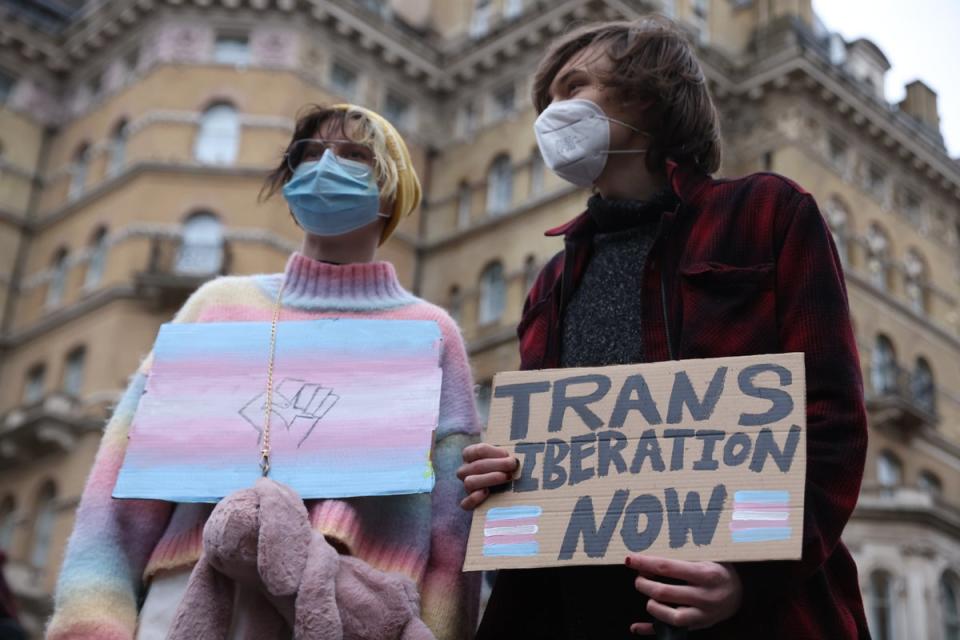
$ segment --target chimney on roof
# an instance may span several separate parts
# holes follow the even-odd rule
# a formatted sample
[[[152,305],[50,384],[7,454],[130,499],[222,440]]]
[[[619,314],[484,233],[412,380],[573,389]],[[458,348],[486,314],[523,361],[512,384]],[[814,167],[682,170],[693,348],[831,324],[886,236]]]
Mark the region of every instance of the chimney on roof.
[[[937,93],[919,79],[906,85],[906,97],[899,104],[899,108],[904,112],[912,116],[938,134],[940,133],[939,119],[937,103]]]

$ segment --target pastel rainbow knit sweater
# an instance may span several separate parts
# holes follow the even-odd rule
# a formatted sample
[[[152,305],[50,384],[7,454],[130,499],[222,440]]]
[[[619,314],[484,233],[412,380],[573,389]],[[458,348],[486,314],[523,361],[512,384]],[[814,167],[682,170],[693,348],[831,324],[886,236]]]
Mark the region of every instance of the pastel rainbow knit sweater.
[[[443,373],[439,420],[433,454],[436,484],[432,494],[307,501],[313,528],[343,545],[349,552],[381,570],[402,573],[414,580],[420,591],[422,617],[439,640],[473,637],[477,614],[480,575],[461,573],[470,516],[458,507],[464,491],[455,474],[463,447],[477,440],[479,429],[472,392],[472,377],[458,326],[443,310],[410,294],[399,284],[392,264],[381,262],[338,266],[318,262],[296,253],[290,258],[284,274],[219,278],[201,287],[176,315],[175,322],[270,321],[281,282],[286,279],[280,320],[305,320],[336,317],[436,321],[443,335],[441,364]],[[151,576],[159,570],[192,566],[200,556],[202,528],[213,506],[140,500],[114,500],[111,495],[125,452],[128,430],[152,362],[149,355],[129,386],[108,423],[81,500],[57,588],[54,613],[46,636],[51,640],[84,639],[117,640],[134,638],[137,623],[138,601]]]

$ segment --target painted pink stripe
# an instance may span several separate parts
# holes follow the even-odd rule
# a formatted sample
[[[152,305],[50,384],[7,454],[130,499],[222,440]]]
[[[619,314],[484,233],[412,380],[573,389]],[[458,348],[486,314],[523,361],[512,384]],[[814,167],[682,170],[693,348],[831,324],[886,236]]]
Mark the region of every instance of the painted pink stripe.
[[[519,543],[536,542],[536,536],[533,534],[527,534],[523,535],[484,536],[484,544],[510,544]]]
[[[760,528],[782,528],[790,526],[788,521],[771,521],[767,520],[745,521],[742,520],[738,521],[732,521],[729,526],[730,531],[736,531]]]
[[[533,517],[529,518],[518,518],[498,520],[485,520],[485,528],[502,527],[511,527],[518,526],[535,525],[539,524],[540,517]]]
[[[734,502],[734,510],[755,511],[782,511],[788,509],[789,507],[788,503],[760,503],[738,502]]]

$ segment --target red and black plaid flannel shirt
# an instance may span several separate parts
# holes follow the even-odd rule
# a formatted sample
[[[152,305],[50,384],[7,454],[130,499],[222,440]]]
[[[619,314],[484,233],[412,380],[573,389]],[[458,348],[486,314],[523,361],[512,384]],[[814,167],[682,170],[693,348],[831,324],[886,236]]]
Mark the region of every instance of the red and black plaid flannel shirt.
[[[832,238],[813,197],[793,182],[768,172],[730,180],[716,180],[670,163],[668,177],[681,205],[667,213],[648,259],[641,292],[642,340],[647,361],[716,357],[785,352],[805,352],[807,387],[808,461],[802,560],[737,564],[744,588],[744,602],[737,616],[716,628],[695,634],[699,638],[758,638],[838,640],[869,637],[854,562],[840,538],[857,500],[864,466],[867,437],[861,373],[840,263]],[[559,367],[562,310],[581,279],[590,256],[593,221],[585,214],[547,234],[565,237],[565,249],[546,265],[530,291],[518,330],[523,370]]]

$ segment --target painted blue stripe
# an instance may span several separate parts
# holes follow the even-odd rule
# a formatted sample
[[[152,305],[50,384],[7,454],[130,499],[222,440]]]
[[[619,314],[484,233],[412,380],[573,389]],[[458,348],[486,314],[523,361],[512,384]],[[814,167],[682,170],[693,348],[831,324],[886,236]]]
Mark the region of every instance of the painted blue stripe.
[[[789,491],[774,491],[736,491],[734,495],[734,502],[779,503],[784,503],[788,502],[790,496]]]
[[[534,556],[538,554],[539,550],[539,546],[537,542],[530,542],[526,543],[502,544],[485,544],[483,547],[483,555],[490,557],[519,557]]]
[[[765,528],[747,529],[731,532],[733,542],[763,542],[787,540],[791,538],[793,528],[787,527],[782,528]]]
[[[487,512],[485,517],[487,522],[506,519],[522,518],[539,517],[542,513],[542,508],[538,506],[533,506],[519,505],[521,506],[492,508]]]

